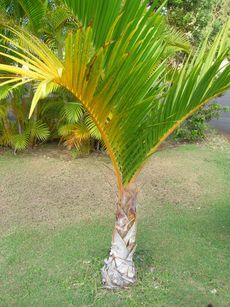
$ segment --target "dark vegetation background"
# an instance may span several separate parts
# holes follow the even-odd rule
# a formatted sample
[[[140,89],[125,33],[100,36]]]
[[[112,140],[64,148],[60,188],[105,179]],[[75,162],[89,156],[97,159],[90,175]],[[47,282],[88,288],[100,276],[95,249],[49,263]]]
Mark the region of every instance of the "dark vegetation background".
[[[33,94],[33,89],[32,85],[27,85],[11,92],[6,86],[0,89],[0,146],[13,149],[15,153],[35,146],[41,143],[51,142],[62,143],[76,156],[94,151],[104,151],[105,149],[99,132],[89,116],[79,103],[68,93],[62,90],[41,101],[37,107],[32,118],[28,120],[29,109]],[[66,33],[77,26],[78,22],[69,10],[63,5],[63,1],[51,0],[47,2],[33,1],[33,7],[26,1],[0,0],[0,15],[1,23],[8,22],[28,28],[42,40],[48,44],[62,59],[63,55],[64,40]],[[210,43],[226,21],[229,15],[230,8],[228,0],[203,0],[199,1],[179,0],[170,0],[161,9],[166,21],[169,25],[182,33],[191,46],[196,47],[207,36],[207,31],[211,30]],[[216,103],[202,109],[192,116],[175,131],[173,138],[178,141],[199,141],[205,138],[208,125],[205,123],[213,118],[219,118],[222,112],[227,110]],[[184,58],[182,53],[172,63],[176,68]],[[160,0],[155,9],[164,2]],[[149,7],[154,2],[150,0]],[[3,26],[1,32],[5,31]]]

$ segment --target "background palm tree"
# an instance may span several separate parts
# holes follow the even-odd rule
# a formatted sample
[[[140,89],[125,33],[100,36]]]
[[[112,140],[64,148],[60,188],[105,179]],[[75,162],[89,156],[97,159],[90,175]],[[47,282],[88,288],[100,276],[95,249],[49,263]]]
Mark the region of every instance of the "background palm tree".
[[[95,143],[97,150],[102,146],[101,140],[101,135],[97,127],[88,113],[85,111],[80,102],[72,102],[64,103],[64,105],[62,101],[62,106],[61,110],[60,121],[58,132],[61,137],[61,141],[63,141],[65,146],[69,149],[75,148],[77,150],[77,154],[89,154]]]
[[[24,0],[0,0],[0,18],[3,25],[9,24],[13,27],[18,26],[26,29],[37,36],[43,41],[61,58],[63,58],[63,54],[66,31],[69,31],[77,26],[77,20],[67,6],[61,1],[53,0],[49,1],[39,0],[32,1]],[[0,129],[0,145],[13,148],[14,152],[34,146],[36,142],[40,141],[44,142],[49,138],[54,139],[59,137],[57,132],[58,126],[52,126],[55,119],[58,123],[60,119],[55,118],[55,113],[52,114],[52,122],[46,121],[48,111],[44,117],[42,112],[44,108],[36,108],[33,116],[28,121],[29,106],[33,96],[33,84],[28,84],[23,90],[22,88],[11,91],[10,87],[2,87],[1,91],[0,108],[4,108],[5,112],[2,113],[1,120]],[[60,90],[58,99],[63,107],[68,95]],[[11,34],[5,26],[3,33]],[[3,58],[4,63],[10,63],[10,59]],[[47,98],[46,104],[49,102]],[[52,107],[52,112],[55,110]]]
[[[18,88],[13,91],[10,91],[8,86],[4,86],[0,88],[0,145],[7,146],[13,148],[15,153],[20,150],[24,150],[29,146],[33,147],[37,142],[43,142],[47,140],[50,134],[48,127],[44,122],[37,118],[29,119],[28,118],[30,107],[27,97],[28,88]]]
[[[0,64],[2,86],[9,85],[14,88],[32,81],[36,89],[31,106],[30,114],[31,116],[39,100],[60,87],[64,87],[80,101],[98,128],[111,159],[117,179],[118,193],[115,228],[113,233],[111,250],[102,270],[103,285],[108,288],[125,287],[135,282],[136,277],[133,256],[135,250],[136,220],[136,202],[138,191],[135,182],[138,174],[146,161],[178,125],[212,98],[230,87],[230,65],[220,71],[220,66],[229,51],[226,41],[229,29],[229,24],[220,32],[212,46],[208,46],[208,37],[198,49],[191,52],[180,67],[176,67],[173,72],[170,62],[172,55],[172,42],[160,8],[156,11],[146,10],[147,1],[131,0],[100,0],[94,1],[66,0],[67,4],[76,16],[81,26],[76,32],[70,32],[67,37],[64,53],[64,60],[60,59],[41,41],[27,32],[7,27],[14,38],[1,35],[5,48],[1,55],[11,60],[12,64]]]

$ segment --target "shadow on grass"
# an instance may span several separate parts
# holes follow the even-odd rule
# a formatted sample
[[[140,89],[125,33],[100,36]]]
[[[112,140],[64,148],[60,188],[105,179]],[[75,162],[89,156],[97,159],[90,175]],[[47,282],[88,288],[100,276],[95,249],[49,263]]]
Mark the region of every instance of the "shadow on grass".
[[[5,306],[126,306],[139,306],[144,302],[144,306],[207,306],[211,301],[214,306],[227,306],[229,299],[229,268],[227,255],[229,238],[229,208],[226,201],[225,205],[214,205],[209,209],[187,211],[168,206],[162,207],[153,212],[155,218],[151,218],[151,213],[146,221],[142,220],[139,225],[138,244],[135,260],[138,272],[138,280],[135,286],[124,291],[109,292],[102,289],[101,284],[100,269],[103,264],[103,259],[107,256],[110,244],[113,220],[107,222],[97,221],[93,223],[77,225],[70,225],[62,228],[50,229],[41,226],[36,229],[26,228],[16,230],[2,239],[0,245],[1,257],[0,276],[0,305]]]

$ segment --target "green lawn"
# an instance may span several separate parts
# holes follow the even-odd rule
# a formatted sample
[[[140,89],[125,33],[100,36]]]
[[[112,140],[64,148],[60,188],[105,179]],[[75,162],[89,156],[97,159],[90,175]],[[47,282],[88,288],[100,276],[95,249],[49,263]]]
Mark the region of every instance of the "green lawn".
[[[62,154],[57,154],[54,149],[45,149],[38,153],[20,155],[15,157],[8,152],[0,156],[0,228],[1,232],[0,245],[0,306],[138,306],[206,306],[210,303],[214,306],[230,306],[230,183],[230,147],[225,142],[224,146],[201,145],[183,145],[176,148],[169,148],[157,153],[153,159],[147,164],[139,182],[142,189],[139,206],[138,246],[135,260],[138,270],[138,281],[135,286],[127,290],[110,292],[101,288],[100,277],[100,269],[109,249],[113,222],[114,180],[107,156],[92,156],[84,159],[72,160]]]

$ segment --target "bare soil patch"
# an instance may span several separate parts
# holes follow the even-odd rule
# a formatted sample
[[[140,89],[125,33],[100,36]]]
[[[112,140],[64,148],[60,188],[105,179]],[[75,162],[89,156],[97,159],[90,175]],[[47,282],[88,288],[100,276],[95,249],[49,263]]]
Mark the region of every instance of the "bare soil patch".
[[[114,204],[116,199],[116,186],[115,177],[109,159],[106,155],[94,154],[84,158],[73,159],[68,151],[51,146],[44,148],[39,148],[29,153],[16,156],[6,152],[0,156],[0,229],[5,230],[20,225],[31,224],[35,225],[46,224],[52,227],[56,225],[74,223],[83,220],[87,222],[97,217],[112,216],[115,208]],[[172,148],[164,148],[153,157],[145,166],[138,180],[141,190],[139,198],[139,210],[141,214],[147,214],[151,207],[160,206],[167,204],[171,204],[189,208],[200,207],[207,198],[215,198],[226,189],[227,184],[215,178],[219,170],[212,162],[212,157],[218,148],[207,145],[184,145]]]

